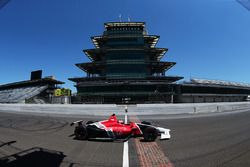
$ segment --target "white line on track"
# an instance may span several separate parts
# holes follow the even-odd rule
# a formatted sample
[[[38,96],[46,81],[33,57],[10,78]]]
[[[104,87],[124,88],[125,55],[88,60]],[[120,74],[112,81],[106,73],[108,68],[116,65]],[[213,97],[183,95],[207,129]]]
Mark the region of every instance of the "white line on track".
[[[123,154],[123,167],[129,167],[129,162],[128,147],[128,141],[126,141],[125,143],[124,141]],[[127,124],[127,113],[125,113],[125,119],[124,123]]]
[[[126,141],[125,143],[124,141],[123,154],[123,167],[129,167],[129,163],[128,148],[128,141]]]

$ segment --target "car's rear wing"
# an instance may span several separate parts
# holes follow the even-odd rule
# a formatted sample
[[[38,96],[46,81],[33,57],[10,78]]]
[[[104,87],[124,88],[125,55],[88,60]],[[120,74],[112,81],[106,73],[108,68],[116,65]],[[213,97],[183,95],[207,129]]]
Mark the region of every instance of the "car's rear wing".
[[[161,136],[160,138],[161,140],[166,139],[170,139],[171,137],[170,133],[170,129],[168,129],[160,127],[156,127],[156,128],[159,132]]]

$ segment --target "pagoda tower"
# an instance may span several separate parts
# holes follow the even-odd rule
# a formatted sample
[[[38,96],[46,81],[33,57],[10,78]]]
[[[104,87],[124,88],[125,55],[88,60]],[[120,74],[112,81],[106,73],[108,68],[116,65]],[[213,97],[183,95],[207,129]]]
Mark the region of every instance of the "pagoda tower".
[[[173,102],[175,82],[183,78],[178,76],[167,76],[166,71],[173,67],[177,63],[160,61],[168,49],[164,48],[157,48],[156,45],[160,37],[156,35],[148,35],[145,26],[145,22],[109,22],[104,24],[105,30],[101,36],[94,36],[90,38],[95,46],[95,49],[82,50],[90,60],[90,62],[76,64],[77,67],[86,72],[86,77],[72,78],[68,79],[76,83],[77,93],[82,103],[143,103],[162,102],[169,103]]]

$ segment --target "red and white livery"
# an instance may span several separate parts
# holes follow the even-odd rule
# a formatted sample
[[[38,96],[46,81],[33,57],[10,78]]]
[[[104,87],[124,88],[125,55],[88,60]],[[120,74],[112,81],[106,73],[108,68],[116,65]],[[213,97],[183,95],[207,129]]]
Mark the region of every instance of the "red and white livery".
[[[112,114],[108,120],[99,121],[93,122],[95,121],[89,121],[85,124],[84,125],[82,120],[81,120],[71,123],[71,126],[75,124],[77,124],[74,131],[75,138],[84,140],[88,139],[103,140],[123,140],[125,141],[132,137],[143,137],[145,142],[146,141],[153,141],[158,137],[156,136],[161,136],[160,140],[161,139],[170,139],[170,129],[159,127],[154,126],[149,123],[144,121],[140,123],[131,122],[127,124],[124,124],[122,120],[117,120],[116,114]]]

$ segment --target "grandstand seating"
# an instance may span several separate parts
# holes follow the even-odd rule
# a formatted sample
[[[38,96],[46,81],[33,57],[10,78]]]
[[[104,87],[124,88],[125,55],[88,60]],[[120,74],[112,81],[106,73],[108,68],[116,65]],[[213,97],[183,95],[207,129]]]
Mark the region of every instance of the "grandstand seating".
[[[231,86],[241,87],[250,88],[250,84],[242,83],[227,81],[220,80],[216,80],[200,79],[193,78],[189,80],[192,81],[189,83],[200,84],[205,84],[216,85]],[[187,81],[186,83],[188,83]]]
[[[25,100],[28,99],[29,99],[38,95],[48,87],[49,86],[29,86],[31,87],[14,88],[12,89],[0,90],[0,103],[25,103]]]

